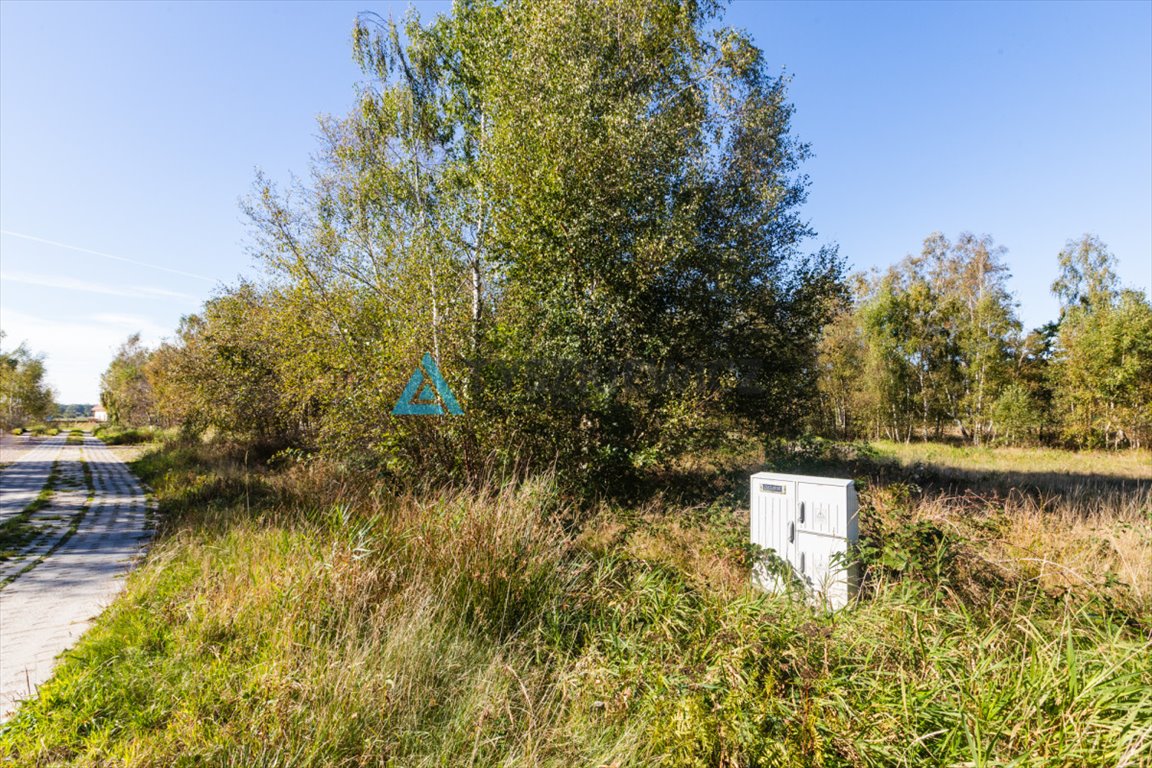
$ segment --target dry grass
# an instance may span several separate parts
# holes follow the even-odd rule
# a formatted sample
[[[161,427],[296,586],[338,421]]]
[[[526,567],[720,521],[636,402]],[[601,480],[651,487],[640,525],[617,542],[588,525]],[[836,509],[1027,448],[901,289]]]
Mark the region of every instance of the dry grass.
[[[1119,451],[1070,451],[1046,448],[984,447],[958,446],[935,443],[877,441],[870,444],[881,456],[894,458],[905,466],[928,464],[937,468],[983,472],[1052,475],[1067,475],[1087,477],[1152,480],[1152,451],[1146,449]]]
[[[979,448],[887,442],[872,444],[881,456],[896,458],[924,488],[912,510],[913,517],[935,521],[949,527],[979,550],[987,560],[989,569],[1007,569],[1013,577],[1037,583],[1051,594],[1098,595],[1138,615],[1152,629],[1152,452],[1141,450],[1115,452],[1009,448]]]
[[[1006,504],[1003,514],[1009,526],[999,541],[1007,557],[1011,558],[1021,572],[1053,590],[1081,593],[1088,587],[1119,595],[1123,602],[1132,602],[1147,618],[1152,619],[1152,518],[1149,514],[1149,496],[1145,494],[1144,498],[1118,502],[1106,513],[1085,513],[1072,504],[1047,505],[1027,497]]]
[[[106,445],[105,447],[110,451],[121,461],[126,463],[130,463],[135,461],[147,453],[155,450],[159,447],[157,443],[146,443],[134,445]]]
[[[1073,595],[1080,599],[1101,598],[1130,614],[1152,633],[1152,490],[1142,489],[1127,494],[1046,496],[1030,493],[955,496],[939,493],[896,494],[905,498],[893,504],[891,487],[873,489],[865,498],[878,514],[864,519],[881,536],[925,521],[951,533],[977,561],[970,566],[1011,582],[1035,584],[1051,596]]]

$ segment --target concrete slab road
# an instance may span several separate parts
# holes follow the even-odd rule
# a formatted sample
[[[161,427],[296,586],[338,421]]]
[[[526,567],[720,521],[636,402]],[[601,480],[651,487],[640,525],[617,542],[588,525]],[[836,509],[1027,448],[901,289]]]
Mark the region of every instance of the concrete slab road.
[[[65,445],[66,435],[59,435],[49,438],[27,451],[13,450],[5,450],[1,457],[6,463],[11,455],[13,460],[11,464],[0,471],[0,525],[16,516],[34,500],[46,484],[53,465]]]
[[[18,542],[19,550],[0,571],[0,723],[13,714],[19,701],[33,694],[38,686],[49,678],[57,656],[76,642],[93,620],[123,588],[124,577],[149,536],[148,503],[143,489],[127,467],[96,438],[86,437],[82,446],[66,446],[63,436],[19,457],[0,473],[5,520],[19,515],[44,487],[56,462],[58,470],[51,502],[27,521],[51,520]]]

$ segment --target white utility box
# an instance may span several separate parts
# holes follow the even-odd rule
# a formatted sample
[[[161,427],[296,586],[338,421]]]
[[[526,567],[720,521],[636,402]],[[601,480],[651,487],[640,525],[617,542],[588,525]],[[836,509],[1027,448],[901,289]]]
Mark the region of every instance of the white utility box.
[[[858,501],[853,480],[763,472],[751,475],[750,522],[752,543],[775,551],[779,558],[790,566],[808,592],[811,601],[834,610],[843,607],[855,593],[858,583],[858,564],[846,562],[848,548],[858,540]],[[780,576],[761,569],[755,575],[763,587],[772,591],[779,591],[784,585]]]

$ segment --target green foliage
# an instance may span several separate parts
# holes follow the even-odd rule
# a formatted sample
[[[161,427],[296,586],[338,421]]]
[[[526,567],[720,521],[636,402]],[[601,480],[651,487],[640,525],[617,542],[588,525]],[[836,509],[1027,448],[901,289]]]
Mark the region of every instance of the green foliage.
[[[1062,308],[1103,306],[1113,303],[1119,288],[1119,281],[1115,271],[1115,257],[1096,235],[1086,234],[1079,240],[1069,240],[1058,256],[1060,274],[1050,289],[1060,302]]]
[[[309,389],[293,400],[283,380],[290,373],[285,347],[292,344],[291,305],[280,292],[260,290],[245,282],[228,292],[207,301],[201,313],[183,318],[174,341],[163,344],[150,355],[144,371],[165,424],[182,426],[187,432],[198,433],[208,430],[272,449],[293,443],[300,438],[300,425],[313,407],[311,399],[324,390],[325,378],[308,382]]]
[[[938,234],[927,238],[921,256],[909,257],[883,275],[856,279],[856,304],[844,310],[824,329],[820,360],[821,413],[812,423],[822,432],[844,438],[861,435],[899,440],[942,438],[952,426],[967,443],[1027,444],[1059,440],[1080,447],[1146,446],[1152,433],[1152,306],[1143,292],[1120,289],[1112,266],[1115,260],[1095,235],[1071,242],[1058,257],[1061,273],[1052,290],[1062,301],[1061,319],[1022,336],[1012,296],[1007,292],[1003,250],[994,248],[990,238],[962,235],[954,245]]]
[[[352,113],[322,121],[323,142],[309,185],[282,190],[261,176],[245,206],[253,225],[253,250],[269,269],[269,281],[230,288],[182,323],[176,340],[157,349],[142,368],[160,419],[195,433],[212,431],[273,453],[285,448],[317,449],[363,468],[408,478],[443,473],[473,477],[543,465],[601,488],[644,467],[740,432],[795,433],[807,412],[820,328],[842,297],[841,264],[833,248],[804,253],[813,234],[798,214],[808,183],[799,171],[809,149],[790,135],[785,80],[772,74],[746,34],[714,25],[715,7],[665,0],[652,5],[552,0],[547,2],[463,3],[425,25],[412,13],[403,24],[366,14],[354,25],[353,50],[366,79]],[[431,352],[466,411],[462,418],[393,417],[391,409],[423,353]]]
[[[1006,386],[993,406],[992,416],[996,429],[996,442],[1003,444],[1020,445],[1036,442],[1045,424],[1045,415],[1025,385],[1017,383]]]
[[[954,244],[937,233],[926,238],[921,255],[909,257],[883,275],[857,280],[855,308],[844,312],[824,332],[820,389],[824,393],[825,419],[841,438],[861,433],[907,440],[914,434],[941,436],[946,426],[956,424],[963,436],[979,444],[991,438],[995,430],[994,411],[999,396],[1012,377],[1011,357],[1019,330],[1012,297],[1006,289],[1007,269],[1003,262],[1005,250],[994,246],[990,237],[962,234]]]
[[[1070,241],[1060,257],[1062,273],[1052,290],[1062,301],[1062,312],[1056,335],[1054,354],[1049,374],[1054,394],[1054,403],[1066,440],[1080,446],[1147,445],[1152,438],[1152,305],[1144,293],[1133,290],[1120,290],[1112,266],[1115,260],[1103,243],[1091,236],[1086,236],[1079,242]]]
[[[154,418],[154,396],[144,370],[150,356],[149,350],[142,345],[139,333],[133,333],[121,346],[101,378],[101,401],[112,421],[124,425],[142,425],[151,424]]]
[[[45,419],[55,411],[54,394],[44,380],[45,374],[44,356],[32,353],[22,344],[10,351],[0,350],[0,428],[7,429],[24,426],[29,422]],[[0,331],[0,341],[4,334]]]
[[[165,431],[157,427],[147,427],[129,428],[116,425],[106,425],[95,428],[93,435],[108,445],[134,445],[159,441],[166,435]]]
[[[90,404],[58,404],[57,409],[56,418],[63,419],[86,419],[92,417],[94,405]]]

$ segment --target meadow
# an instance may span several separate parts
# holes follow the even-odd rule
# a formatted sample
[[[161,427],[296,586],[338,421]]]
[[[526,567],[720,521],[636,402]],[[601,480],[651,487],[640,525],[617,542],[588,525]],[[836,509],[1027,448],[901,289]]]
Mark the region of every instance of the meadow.
[[[1146,452],[1100,454],[902,444],[779,446],[757,457],[727,456],[690,468],[707,482],[677,486],[668,478],[630,499],[576,505],[550,476],[495,480],[467,489],[397,489],[319,461],[288,461],[256,468],[217,446],[170,442],[138,458],[134,468],[153,488],[162,508],[157,539],[123,594],[63,661],[54,679],[0,731],[0,751],[9,765],[287,765],[892,766],[947,765],[1142,766],[1152,763],[1152,456]],[[854,476],[861,491],[862,592],[852,606],[831,615],[809,607],[794,595],[769,595],[750,585],[749,573],[759,553],[748,545],[746,473],[764,467]]]

